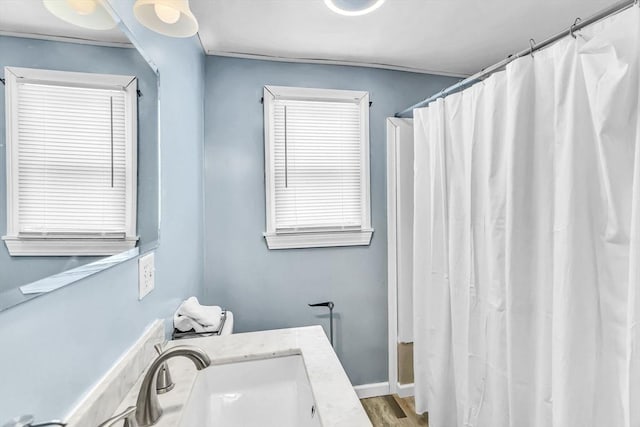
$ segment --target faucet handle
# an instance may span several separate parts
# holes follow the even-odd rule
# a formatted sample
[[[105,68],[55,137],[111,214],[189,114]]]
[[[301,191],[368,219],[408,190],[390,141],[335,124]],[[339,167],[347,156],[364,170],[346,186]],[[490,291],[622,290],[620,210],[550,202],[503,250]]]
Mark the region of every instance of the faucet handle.
[[[174,388],[175,384],[172,379],[170,373],[168,366],[166,362],[165,362],[159,367],[156,379],[156,390],[158,394],[166,393],[170,391]],[[162,343],[159,343],[154,346],[159,356],[163,352],[164,346]]]
[[[138,427],[137,420],[136,422],[135,416],[136,406],[130,406],[122,412],[116,415],[102,423],[97,427],[107,427],[114,426],[118,422],[124,420],[123,427]]]
[[[24,415],[19,417],[14,418],[3,425],[3,427],[31,427],[56,426],[66,426],[66,423],[56,420],[34,424],[34,415]]]

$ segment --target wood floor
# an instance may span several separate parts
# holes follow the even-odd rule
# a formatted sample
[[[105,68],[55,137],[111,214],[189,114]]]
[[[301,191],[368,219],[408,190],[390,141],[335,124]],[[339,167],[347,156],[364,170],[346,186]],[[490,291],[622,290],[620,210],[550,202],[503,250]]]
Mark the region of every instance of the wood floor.
[[[415,414],[415,403],[413,397],[401,398],[396,395],[389,395],[360,400],[374,427],[406,427],[423,426],[428,427],[428,414],[420,415]]]

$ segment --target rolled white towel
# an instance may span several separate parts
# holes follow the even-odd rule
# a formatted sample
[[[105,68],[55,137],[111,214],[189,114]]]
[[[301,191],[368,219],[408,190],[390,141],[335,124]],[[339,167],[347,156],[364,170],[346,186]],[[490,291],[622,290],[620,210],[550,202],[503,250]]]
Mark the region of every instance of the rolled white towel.
[[[199,324],[191,318],[184,316],[179,316],[176,314],[174,314],[174,328],[182,332],[195,331],[196,333],[213,332],[217,332],[219,327],[214,325],[205,327]]]
[[[204,306],[199,303],[196,297],[190,297],[179,306],[174,316],[174,327],[180,331],[185,332],[193,329],[196,332],[213,332],[218,330],[221,322],[222,310],[219,306]]]
[[[205,306],[201,305],[196,297],[190,297],[180,305],[177,311],[178,316],[185,316],[190,318],[203,326],[210,326],[219,325],[221,320],[222,310],[220,306]]]

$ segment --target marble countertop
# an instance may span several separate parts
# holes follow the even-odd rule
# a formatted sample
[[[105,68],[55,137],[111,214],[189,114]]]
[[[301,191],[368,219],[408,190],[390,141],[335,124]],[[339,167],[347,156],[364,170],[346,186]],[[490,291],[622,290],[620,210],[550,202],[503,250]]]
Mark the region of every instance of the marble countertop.
[[[303,358],[314,397],[318,414],[323,427],[371,427],[371,424],[348,378],[321,326],[306,327],[274,330],[202,338],[184,339],[169,342],[167,348],[179,345],[191,345],[199,347],[207,353],[214,365],[300,354]],[[178,357],[170,359],[168,363],[176,387],[170,392],[159,396],[160,405],[163,409],[163,415],[155,426],[160,427],[173,427],[179,424],[184,406],[191,392],[197,373],[192,363],[184,358]],[[117,409],[117,413],[135,404],[142,380],[143,374]]]

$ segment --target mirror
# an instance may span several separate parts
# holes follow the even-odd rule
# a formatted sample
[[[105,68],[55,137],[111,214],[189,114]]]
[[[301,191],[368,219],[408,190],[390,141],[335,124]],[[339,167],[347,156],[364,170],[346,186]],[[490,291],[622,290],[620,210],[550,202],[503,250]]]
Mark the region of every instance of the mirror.
[[[136,49],[129,31],[106,3],[62,0],[0,0],[0,76],[3,80],[0,85],[0,235],[5,240],[0,242],[0,311],[64,286],[157,247],[159,238],[159,202],[158,73],[156,67],[145,59],[144,54]],[[133,158],[127,150],[128,163],[123,163],[121,175],[129,177],[121,186],[126,187],[127,225],[134,237],[126,248],[113,246],[107,255],[86,250],[71,254],[50,252],[34,254],[19,253],[15,248],[9,250],[11,242],[33,244],[29,239],[41,241],[50,247],[53,241],[73,242],[84,249],[87,234],[57,233],[36,228],[37,233],[30,233],[24,219],[52,210],[48,206],[35,212],[23,211],[33,204],[34,197],[39,204],[45,195],[52,194],[51,187],[40,185],[44,171],[32,176],[25,172],[28,168],[20,165],[22,175],[17,175],[15,164],[30,164],[31,158],[24,160],[28,151],[23,140],[31,130],[20,128],[21,163],[15,161],[15,154],[7,155],[15,139],[18,125],[16,108],[27,110],[28,102],[15,108],[18,90],[9,88],[26,85],[22,71],[30,76],[42,72],[33,70],[54,70],[59,75],[68,76],[70,72],[86,75],[133,76],[137,85],[130,96],[131,102],[123,114],[133,111],[123,128],[128,130],[133,149]],[[58,146],[52,132],[46,131],[49,139],[36,141],[44,151],[63,153],[66,160],[73,155],[87,169],[94,159],[84,160],[92,138],[73,129],[73,134],[64,138],[82,140],[82,145],[76,150]],[[114,134],[119,135],[114,120],[119,110],[110,96],[110,158],[99,153],[97,162],[110,161],[111,188],[119,188],[117,159],[119,151],[114,151]],[[94,203],[87,212],[73,204],[76,218],[66,222],[83,223],[100,209],[103,217],[108,217],[110,211]],[[59,95],[52,96],[52,114],[67,111],[64,102],[73,96]],[[87,180],[78,199],[80,206],[94,196],[94,190],[86,190],[92,180]],[[32,188],[24,182],[35,182],[38,193],[23,199],[24,188]],[[70,6],[82,8],[88,4],[101,10],[80,10],[69,12]],[[33,109],[45,108],[40,98],[35,98]],[[124,235],[116,238],[102,231],[102,238],[124,239]],[[79,121],[77,112],[66,116]],[[13,228],[17,230],[13,241],[9,238]],[[17,216],[21,218],[20,228],[15,226]],[[80,128],[93,119],[83,119]],[[50,216],[38,221],[52,222]],[[74,126],[65,126],[68,135]],[[7,98],[12,99],[13,104],[7,106]],[[19,198],[16,185],[21,185]],[[20,110],[20,119],[27,114]],[[11,158],[14,166],[8,166]]]

